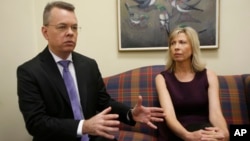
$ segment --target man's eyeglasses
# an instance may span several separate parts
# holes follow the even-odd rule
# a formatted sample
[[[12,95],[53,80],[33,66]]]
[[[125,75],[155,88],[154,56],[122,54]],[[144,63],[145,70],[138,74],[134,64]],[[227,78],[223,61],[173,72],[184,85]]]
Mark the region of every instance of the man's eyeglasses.
[[[77,32],[82,28],[77,25],[71,25],[71,26],[64,24],[59,24],[57,25],[45,25],[48,26],[54,26],[58,31],[63,32],[67,31],[70,27],[72,31],[75,32]]]

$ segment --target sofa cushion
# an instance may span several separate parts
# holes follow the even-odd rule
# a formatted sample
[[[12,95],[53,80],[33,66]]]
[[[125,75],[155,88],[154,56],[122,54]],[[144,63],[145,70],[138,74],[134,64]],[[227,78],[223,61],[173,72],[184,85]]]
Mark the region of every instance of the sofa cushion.
[[[241,75],[232,75],[228,76],[224,75],[225,76],[218,76],[220,87],[220,96],[221,100],[222,108],[223,113],[226,119],[228,124],[247,124],[249,123],[249,119],[247,111],[246,101],[245,92],[245,85],[243,81],[243,79]]]

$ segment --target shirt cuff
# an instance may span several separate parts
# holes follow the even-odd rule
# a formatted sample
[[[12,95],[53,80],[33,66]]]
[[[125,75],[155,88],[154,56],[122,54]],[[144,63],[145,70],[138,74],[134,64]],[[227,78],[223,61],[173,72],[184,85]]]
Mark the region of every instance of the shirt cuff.
[[[130,109],[127,113],[126,117],[129,122],[130,120],[129,115]]]
[[[135,122],[133,118],[132,111],[132,109],[130,109],[127,113],[127,120],[134,123]]]
[[[85,120],[80,120],[79,124],[78,125],[77,132],[77,136],[82,136],[83,134],[82,133],[82,129],[84,121]]]

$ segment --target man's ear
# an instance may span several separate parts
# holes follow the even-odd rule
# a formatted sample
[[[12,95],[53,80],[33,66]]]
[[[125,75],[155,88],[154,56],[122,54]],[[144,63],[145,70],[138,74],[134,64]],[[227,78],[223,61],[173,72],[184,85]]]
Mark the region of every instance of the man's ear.
[[[41,29],[43,35],[46,40],[48,40],[48,36],[47,31],[48,31],[46,26],[42,26]]]

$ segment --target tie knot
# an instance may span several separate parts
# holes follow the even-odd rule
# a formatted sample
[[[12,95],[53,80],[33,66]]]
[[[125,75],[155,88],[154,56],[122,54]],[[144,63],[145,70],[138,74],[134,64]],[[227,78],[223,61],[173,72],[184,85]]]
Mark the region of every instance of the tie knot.
[[[70,61],[68,60],[64,60],[57,62],[62,66],[64,67],[62,68],[68,68]]]

